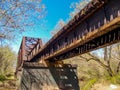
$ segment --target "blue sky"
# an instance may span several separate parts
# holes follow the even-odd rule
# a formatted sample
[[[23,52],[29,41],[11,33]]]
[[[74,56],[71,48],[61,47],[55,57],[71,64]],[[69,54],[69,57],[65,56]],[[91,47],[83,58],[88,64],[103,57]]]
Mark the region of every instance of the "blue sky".
[[[32,18],[35,23],[35,25],[36,26],[32,27],[33,31],[31,30],[30,32],[28,27],[27,29],[29,30],[26,32],[24,32],[22,36],[26,36],[33,37],[42,38],[44,42],[48,41],[51,37],[51,34],[50,33],[54,28],[57,22],[61,19],[65,20],[64,21],[68,18],[69,18],[69,13],[74,10],[70,8],[71,3],[80,1],[78,0],[42,0],[42,3],[45,4],[47,13],[45,17],[40,21],[36,20],[37,19]],[[13,43],[15,44],[11,47],[15,47],[12,49],[16,52],[18,52],[19,47],[22,39],[22,37],[20,37],[17,42],[18,43]],[[42,23],[44,26],[41,26]]]

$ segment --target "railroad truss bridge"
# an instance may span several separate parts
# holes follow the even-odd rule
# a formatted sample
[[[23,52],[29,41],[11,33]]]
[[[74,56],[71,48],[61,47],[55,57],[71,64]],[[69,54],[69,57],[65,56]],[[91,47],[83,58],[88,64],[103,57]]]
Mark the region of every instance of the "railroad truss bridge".
[[[91,51],[116,43],[120,41],[120,0],[93,0],[85,6],[77,15],[75,15],[73,19],[69,21],[70,22],[66,25],[56,34],[44,45],[42,44],[42,40],[38,38],[24,37],[23,37],[20,48],[18,54],[18,58],[16,71],[16,75],[20,72],[22,71],[20,89],[23,90],[79,90],[79,85],[78,79],[76,74],[76,70],[77,66],[76,65],[66,64],[63,63],[63,60],[69,58],[85,53]]]

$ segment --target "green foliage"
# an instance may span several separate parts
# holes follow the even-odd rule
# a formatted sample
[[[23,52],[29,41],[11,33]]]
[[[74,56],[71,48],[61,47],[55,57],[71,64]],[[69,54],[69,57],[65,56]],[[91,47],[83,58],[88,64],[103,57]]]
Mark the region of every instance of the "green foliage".
[[[0,81],[3,82],[7,79],[6,78],[4,75],[0,75]]]
[[[13,52],[9,46],[3,46],[5,47],[0,47],[0,63],[1,61],[0,66],[1,66],[0,70],[0,74],[4,75],[9,74],[12,72],[14,71],[12,71],[13,69],[13,65],[14,65],[16,60],[16,56],[14,52]]]
[[[116,75],[111,77],[110,76],[106,77],[107,80],[111,82],[110,83],[116,84],[120,84],[120,73]]]
[[[93,86],[98,79],[96,78],[92,78],[94,79],[91,79],[86,83],[85,84],[82,88],[81,90],[90,90],[90,89],[92,86],[92,84]]]

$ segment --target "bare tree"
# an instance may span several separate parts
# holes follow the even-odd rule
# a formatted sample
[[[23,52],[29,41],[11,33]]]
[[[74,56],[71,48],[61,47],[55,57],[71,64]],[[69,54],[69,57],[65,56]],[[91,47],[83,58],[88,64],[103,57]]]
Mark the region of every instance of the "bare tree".
[[[36,19],[38,20],[42,18],[43,18],[45,9],[45,5],[41,3],[41,0],[0,0],[0,39],[12,39],[16,36],[17,36],[23,32],[26,31],[28,26],[32,26],[34,25],[34,21],[32,21]]]
[[[80,58],[85,60],[88,61],[93,60],[97,62],[98,62],[98,64],[104,68],[108,73],[110,76],[113,76],[119,73],[120,71],[120,43],[106,47],[102,49],[104,53],[103,54],[101,53],[102,54],[102,58],[99,57],[98,54],[94,53],[85,53],[89,56],[86,57],[83,55],[80,56]],[[97,50],[96,52],[98,52]],[[113,63],[114,62],[116,63]],[[113,65],[114,64],[116,65]],[[112,67],[113,66],[115,67]]]
[[[112,54],[111,58],[114,60],[116,60],[118,62],[116,66],[117,66],[116,72],[114,73],[119,73],[120,69],[120,43],[117,44],[113,46],[115,47],[112,49]]]

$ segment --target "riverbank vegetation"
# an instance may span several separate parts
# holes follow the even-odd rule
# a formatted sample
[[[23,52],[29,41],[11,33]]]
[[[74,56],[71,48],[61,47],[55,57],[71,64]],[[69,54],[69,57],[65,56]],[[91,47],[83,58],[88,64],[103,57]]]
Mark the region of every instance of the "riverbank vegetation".
[[[90,90],[90,88],[94,87],[94,84],[97,83],[108,84],[108,85],[113,84],[120,85],[120,43],[119,43],[109,46],[106,47],[95,51],[84,54],[70,59],[63,61],[66,63],[77,64],[78,68],[77,66],[77,71],[80,84],[81,88],[81,90]],[[96,88],[95,90],[97,90]]]

